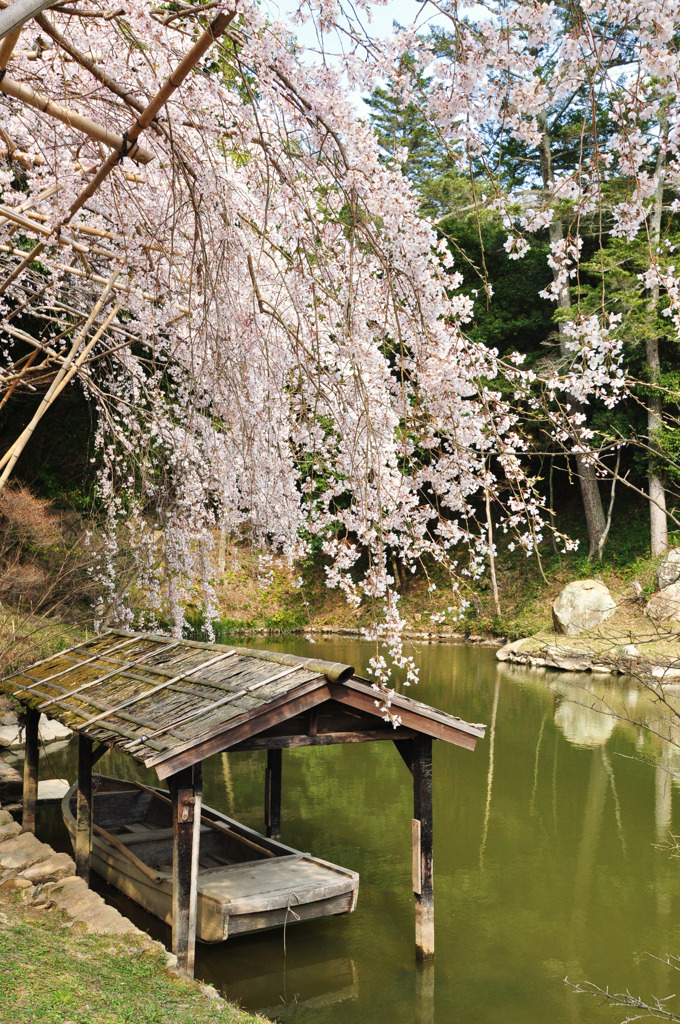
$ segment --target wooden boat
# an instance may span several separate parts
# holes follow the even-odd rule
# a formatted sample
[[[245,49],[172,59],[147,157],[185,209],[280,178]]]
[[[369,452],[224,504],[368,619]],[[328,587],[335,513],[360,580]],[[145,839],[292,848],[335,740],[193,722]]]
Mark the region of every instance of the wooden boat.
[[[357,903],[359,874],[294,849],[258,833],[206,806],[202,810],[199,862],[197,911],[197,940],[206,943],[220,942],[232,936],[322,917],[353,912]],[[170,798],[163,791],[132,782],[94,775],[92,867],[104,879],[167,924],[172,924],[172,823]],[[76,829],[76,788],[74,784],[61,802],[64,820],[74,844]]]

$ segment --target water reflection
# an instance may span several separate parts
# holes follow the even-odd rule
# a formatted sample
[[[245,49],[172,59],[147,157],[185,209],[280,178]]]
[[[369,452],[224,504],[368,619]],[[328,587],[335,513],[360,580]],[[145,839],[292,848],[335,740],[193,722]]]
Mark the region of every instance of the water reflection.
[[[546,1021],[603,1024],[618,1021],[617,1015],[566,988],[563,978],[664,996],[675,982],[670,969],[645,955],[680,951],[680,867],[657,845],[679,830],[676,786],[680,776],[680,735],[672,713],[632,680],[541,672],[496,663],[493,651],[462,647],[428,647],[417,651],[422,681],[416,696],[468,720],[488,722],[488,734],[473,753],[440,743],[434,749],[436,966],[416,967],[413,957],[413,910],[410,874],[411,778],[390,742],[283,752],[283,841],[359,871],[361,878],[358,909],[353,915],[289,928],[284,946],[281,932],[250,936],[198,951],[198,973],[247,1007],[302,1024],[446,1024],[456,1019],[469,1024],[542,1024]],[[220,754],[205,765],[205,801],[257,829],[263,826],[264,755],[253,753]],[[307,645],[301,641],[285,645],[290,652],[352,663],[361,671],[372,651],[353,640]],[[74,777],[75,764],[71,751],[43,765],[44,774]],[[129,759],[107,754],[100,770],[129,777],[133,769]]]

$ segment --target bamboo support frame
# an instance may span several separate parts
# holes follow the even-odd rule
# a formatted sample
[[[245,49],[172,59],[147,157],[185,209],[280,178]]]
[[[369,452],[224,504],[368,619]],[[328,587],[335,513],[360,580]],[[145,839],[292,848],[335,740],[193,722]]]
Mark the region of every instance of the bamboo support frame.
[[[99,652],[98,653],[86,659],[80,660],[76,660],[75,664],[59,671],[48,676],[39,678],[28,687],[22,687],[13,691],[13,696],[17,697],[21,694],[28,693],[37,686],[42,685],[55,679],[67,674],[75,669],[91,663],[101,658],[103,653]],[[61,657],[65,657],[75,650],[92,642],[88,640],[82,643],[59,653]],[[116,651],[133,643],[135,639],[131,639],[123,643],[117,644],[111,650]],[[51,659],[53,656],[41,660],[41,661],[30,667],[35,668]],[[33,679],[36,677],[22,673],[24,677]]]
[[[99,142],[120,153],[125,149],[127,142],[125,138],[72,109],[64,107],[46,95],[5,75],[0,82],[0,91],[13,98],[20,100],[28,105]],[[137,145],[134,145],[124,153],[132,159],[144,164],[150,163],[154,158],[151,152]]]
[[[52,5],[56,0],[14,0],[14,2],[6,6],[0,13],[0,38],[6,38],[8,34],[16,32],[29,20],[38,16],[44,10]]]
[[[14,443],[0,460],[0,467],[3,471],[0,481],[0,491],[6,483],[21,453],[30,439],[39,421],[55,399],[72,378],[94,345],[118,311],[119,305],[109,315],[102,326],[76,359],[76,354],[96,318],[108,299],[120,270],[116,268],[107,283],[89,318],[78,334],[54,381],[48,390],[30,421]]]
[[[142,133],[153,121],[167,101],[182,83],[189,73],[214,42],[224,33],[236,15],[236,11],[229,13],[222,13],[218,15],[190,49],[174,71],[125,134],[127,145],[134,144]],[[113,151],[101,165],[92,179],[75,199],[64,217],[51,229],[51,237],[57,237],[60,232],[95,193],[113,170],[127,154],[121,149]],[[0,296],[46,248],[47,241],[40,241],[33,248],[7,276],[0,284]],[[0,479],[0,490],[4,481]]]
[[[0,69],[5,70],[11,57],[22,30],[22,25],[19,26],[9,31],[2,39],[0,46]]]
[[[136,664],[136,660],[131,662],[123,663],[123,667],[117,666],[102,675],[89,680],[74,689],[62,694],[59,699],[64,700],[74,697],[91,687],[99,684],[115,676],[122,675],[125,668],[131,668]],[[108,712],[104,712],[95,718],[89,719],[83,723],[83,727],[90,725],[109,714],[114,714],[117,709],[113,708]],[[56,702],[56,698],[51,698],[38,705],[39,710],[43,710]],[[67,671],[78,671],[77,665]],[[105,655],[101,658],[105,659]]]

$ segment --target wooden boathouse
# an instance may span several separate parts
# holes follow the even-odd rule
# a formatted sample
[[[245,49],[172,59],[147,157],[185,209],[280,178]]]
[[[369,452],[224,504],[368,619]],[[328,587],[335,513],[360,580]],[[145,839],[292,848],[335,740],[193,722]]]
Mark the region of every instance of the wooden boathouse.
[[[279,838],[281,814],[282,750],[290,748],[387,740],[393,743],[413,776],[412,864],[417,958],[434,957],[432,739],[438,739],[472,750],[485,730],[406,696],[394,694],[391,709],[399,725],[385,721],[371,683],[355,674],[352,666],[267,651],[174,639],[166,636],[111,630],[0,680],[0,689],[24,706],[25,752],[23,787],[23,830],[34,831],[39,757],[38,725],[41,712],[72,728],[79,736],[78,783],[75,854],[78,875],[89,880],[93,824],[92,767],[110,747],[123,751],[168,781],[173,809],[173,905],[172,944],[181,971],[192,976],[194,967],[199,833],[201,825],[202,761],[221,751],[266,750],[265,817],[267,837]]]

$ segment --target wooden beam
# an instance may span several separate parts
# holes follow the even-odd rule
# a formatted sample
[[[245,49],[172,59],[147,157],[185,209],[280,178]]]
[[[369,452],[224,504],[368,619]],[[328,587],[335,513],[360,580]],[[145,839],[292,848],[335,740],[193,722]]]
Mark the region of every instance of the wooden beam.
[[[414,735],[412,731],[399,728],[396,732],[399,739],[395,741],[395,730],[391,726],[385,729],[350,732],[321,732],[313,736],[297,734],[276,734],[265,736],[256,736],[228,749],[237,751],[268,750],[277,750],[303,747],[324,746],[339,744],[358,743],[383,740],[391,740],[397,742],[406,741]]]
[[[267,754],[267,767],[265,777],[265,816],[266,834],[268,838],[279,839],[281,832],[281,801],[282,779],[282,756],[281,749],[268,749]]]
[[[484,727],[475,727],[461,721],[460,726],[448,716],[446,718],[440,713],[421,704],[423,711],[413,705],[418,702],[409,702],[410,706],[396,696],[393,700],[391,711],[400,717],[403,726],[435,739],[439,739],[467,749],[474,750],[478,738],[484,737]],[[330,684],[329,688],[331,699],[381,717],[378,709],[375,705],[376,692],[351,680],[341,685]]]
[[[99,743],[96,748],[93,749],[92,758],[92,767],[107,753],[110,748],[108,744],[104,743]]]
[[[93,747],[92,741],[84,736],[80,735],[78,751],[78,777],[75,850],[76,874],[89,884],[90,878],[93,820],[93,802],[92,781]]]
[[[173,892],[172,951],[176,954],[178,971],[188,977],[194,976],[197,905],[197,885],[201,816],[202,778],[201,765],[184,769],[170,777],[169,782],[172,799],[173,819]]]
[[[413,885],[415,904],[415,927],[416,957],[421,960],[433,959],[435,949],[434,930],[433,857],[432,759],[432,738],[420,735],[412,740],[414,800],[414,814],[412,828],[413,870]]]
[[[39,750],[39,727],[40,713],[33,709],[28,709],[22,715],[22,719],[25,730],[25,753],[23,775],[23,806],[22,827],[24,832],[35,833],[35,824],[38,784]]]

